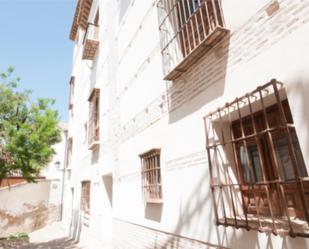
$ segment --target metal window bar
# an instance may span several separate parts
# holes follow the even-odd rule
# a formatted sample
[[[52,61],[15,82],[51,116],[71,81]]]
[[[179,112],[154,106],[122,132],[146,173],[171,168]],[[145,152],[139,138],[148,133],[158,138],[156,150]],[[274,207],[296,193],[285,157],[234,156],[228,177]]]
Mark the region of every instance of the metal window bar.
[[[160,202],[162,199],[162,188],[161,179],[160,156],[160,150],[158,149],[153,149],[149,151],[140,155],[139,155],[141,159],[142,169],[141,175],[142,177],[142,191],[144,202]]]
[[[265,232],[271,232],[275,234],[288,234],[293,237],[297,236],[309,237],[309,217],[308,213],[309,189],[309,180],[308,173],[301,167],[303,162],[297,156],[302,152],[294,146],[295,141],[298,143],[294,125],[286,97],[284,85],[276,80],[272,81],[262,86],[240,98],[238,98],[204,117],[206,140],[206,146],[209,163],[210,185],[215,212],[216,223],[220,225],[240,227]],[[287,180],[281,177],[280,170],[284,170],[279,165],[274,142],[277,137],[285,139],[285,145],[288,149],[288,155],[291,165],[284,165],[292,169],[296,178]],[[257,156],[256,161],[249,157],[248,144],[256,146]],[[241,159],[246,163],[249,174],[249,183],[244,180],[244,170]],[[240,150],[241,145],[245,155],[240,159]],[[293,194],[293,201],[287,199],[287,194]],[[259,165],[259,178],[255,174],[257,165]]]
[[[161,15],[159,29],[163,31],[164,40],[163,38],[162,54],[170,52],[171,47],[175,45],[175,40],[180,46],[182,51],[183,57],[187,56],[197,47],[202,44],[205,39],[214,31],[216,27],[225,27],[222,11],[221,2],[218,0],[160,0],[157,7],[161,8],[160,15]]]

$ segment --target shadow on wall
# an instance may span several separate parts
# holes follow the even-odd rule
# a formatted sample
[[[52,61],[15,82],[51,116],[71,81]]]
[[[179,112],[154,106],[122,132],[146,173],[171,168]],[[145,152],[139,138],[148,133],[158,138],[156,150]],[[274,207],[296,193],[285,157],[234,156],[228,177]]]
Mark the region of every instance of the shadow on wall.
[[[78,242],[79,242],[80,237],[81,233],[82,224],[81,223],[81,214],[80,210],[76,209],[75,208],[72,212],[72,216],[70,225],[69,236],[73,241]]]
[[[100,151],[100,147],[98,146],[97,148],[92,151],[91,156],[91,164],[94,165],[92,164],[97,164],[99,161]]]
[[[107,194],[110,206],[112,209],[113,203],[113,179],[112,174],[108,174],[110,175],[103,175],[102,177],[103,183],[106,191],[106,195]]]
[[[216,226],[215,217],[210,188],[209,187],[209,179],[208,170],[205,170],[205,173],[201,176],[194,189],[189,196],[179,215],[177,224],[172,233],[178,235],[184,235],[192,238],[202,230],[203,234],[200,243],[204,244],[206,248],[229,248],[234,249],[238,248],[253,249],[286,249],[291,248],[290,244],[293,244],[293,248],[307,248],[307,244],[304,238],[278,237],[268,233],[261,234],[256,231],[248,231],[244,229],[237,229],[233,227]],[[165,248],[176,249],[183,248],[183,241],[179,238],[172,236],[162,246],[160,241],[155,241],[155,248]],[[274,238],[281,240],[279,248],[278,246],[278,241],[274,242]],[[205,209],[209,214],[202,216],[202,213],[205,213]],[[193,184],[188,181],[186,184]],[[205,188],[207,188],[206,194],[205,192]]]
[[[297,130],[297,126],[296,129],[297,135],[299,139],[304,136],[306,135],[306,138],[302,140],[307,142],[306,143],[302,148],[303,155],[309,155],[309,131],[309,122],[308,118],[304,118],[309,116],[309,111],[308,107],[309,101],[307,100],[309,95],[309,87],[308,89],[309,81],[309,74],[306,79],[306,76],[302,77],[301,76],[295,79],[295,82],[289,82],[291,83],[288,87],[288,95],[293,95],[295,100],[296,98],[300,101],[299,106],[300,113],[298,113],[298,116],[302,118],[301,121],[302,129],[303,133],[300,133],[300,130]],[[306,164],[307,168],[307,171],[309,171],[309,163],[307,160]],[[293,110],[293,102],[289,101],[291,107]],[[306,148],[305,152],[304,148]]]
[[[119,10],[120,8],[119,17],[119,21],[118,19],[119,23],[120,23],[123,17],[127,11],[132,0],[123,0],[119,1]]]
[[[145,207],[145,219],[147,219],[152,220],[157,222],[161,222],[162,213],[163,207],[163,203],[147,203]]]
[[[167,87],[168,104],[169,114],[169,123],[173,123],[198,110],[213,100],[223,95],[224,91],[226,72],[227,68],[230,34],[227,34],[217,45],[210,50],[200,59],[191,66],[189,70],[184,73],[178,78],[170,83]]]

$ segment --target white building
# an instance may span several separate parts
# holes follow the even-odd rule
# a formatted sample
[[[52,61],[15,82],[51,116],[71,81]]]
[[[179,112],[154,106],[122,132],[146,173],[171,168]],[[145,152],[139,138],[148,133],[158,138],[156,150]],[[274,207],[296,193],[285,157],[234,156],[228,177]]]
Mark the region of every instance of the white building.
[[[74,44],[70,105],[70,112],[65,203],[65,219],[69,222],[72,236],[86,242],[91,247],[138,248],[309,248],[309,196],[309,119],[308,101],[309,85],[309,57],[307,53],[309,42],[309,0],[143,0],[78,0],[70,36]]]
[[[62,180],[63,176],[63,171],[65,163],[65,154],[66,150],[67,136],[68,128],[66,123],[59,122],[58,126],[61,132],[61,142],[58,143],[53,146],[54,150],[55,150],[55,154],[50,162],[44,169],[42,173],[42,175],[46,177],[48,179],[57,179]]]

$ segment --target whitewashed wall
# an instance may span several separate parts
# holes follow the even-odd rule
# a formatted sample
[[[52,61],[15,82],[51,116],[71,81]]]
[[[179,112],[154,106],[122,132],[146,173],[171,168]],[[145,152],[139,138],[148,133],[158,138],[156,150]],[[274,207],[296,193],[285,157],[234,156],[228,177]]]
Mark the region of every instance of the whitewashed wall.
[[[308,104],[309,58],[306,53],[309,42],[309,0],[280,0],[280,10],[271,16],[266,15],[266,9],[271,1],[267,0],[238,1],[221,0],[227,27],[230,31],[230,36],[217,45],[187,72],[173,82],[163,81],[156,3],[152,0],[112,1],[96,1],[93,5],[89,19],[93,19],[96,12],[96,7],[100,7],[100,47],[94,62],[81,60],[83,31],[79,31],[79,41],[75,44],[72,74],[75,78],[74,115],[70,117],[69,136],[73,136],[73,150],[72,175],[69,185],[74,188],[74,210],[78,212],[80,204],[80,181],[91,180],[91,208],[90,221],[85,225],[81,224],[81,238],[91,238],[94,244],[108,244],[112,228],[112,219],[117,222],[117,227],[130,222],[155,229],[207,242],[217,246],[225,246],[231,248],[305,248],[309,246],[308,240],[300,238],[280,237],[239,229],[218,227],[215,225],[213,208],[210,195],[208,167],[205,149],[205,138],[203,122],[203,116],[230,101],[275,78],[285,83],[294,119],[305,161],[309,166],[309,145],[308,122],[305,117],[309,116]],[[140,162],[138,155],[152,148],[161,148],[161,156],[163,191],[163,204],[144,206],[141,195]],[[101,92],[100,120],[101,136],[101,143],[99,151],[93,153],[87,149],[84,126],[88,119],[88,97],[92,85],[100,86]],[[109,205],[108,192],[101,178],[113,172],[113,213]],[[117,240],[134,241],[136,245],[127,248],[141,248],[143,236],[133,231],[124,238],[118,235]]]

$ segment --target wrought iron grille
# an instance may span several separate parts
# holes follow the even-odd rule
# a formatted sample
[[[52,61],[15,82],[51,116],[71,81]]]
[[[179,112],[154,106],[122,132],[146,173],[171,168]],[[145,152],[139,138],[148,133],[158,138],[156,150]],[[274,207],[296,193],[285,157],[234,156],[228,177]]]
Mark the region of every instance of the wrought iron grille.
[[[276,80],[272,81],[241,97],[210,113],[204,118],[205,126],[207,150],[209,163],[210,183],[217,225],[232,226],[277,234],[288,234],[293,237],[298,236],[309,237],[309,215],[308,211],[309,195],[309,180],[307,171],[298,140],[284,85]]]
[[[142,174],[142,190],[144,201],[149,203],[152,202],[161,202],[162,200],[162,189],[161,178],[160,155],[160,149],[153,149],[149,151],[140,155],[139,155],[141,159],[142,169],[141,176]]]
[[[162,0],[158,1],[159,19],[160,24],[159,28],[161,35],[161,44],[165,70],[168,75],[175,66],[177,70],[185,70],[187,66],[202,52],[196,49],[203,45],[204,50],[215,43],[220,35],[221,31],[226,32],[221,5],[219,0]],[[190,55],[194,51],[195,56],[192,56],[190,63],[183,63],[182,67],[178,68],[177,65]],[[171,75],[166,78],[172,78],[175,77]]]

